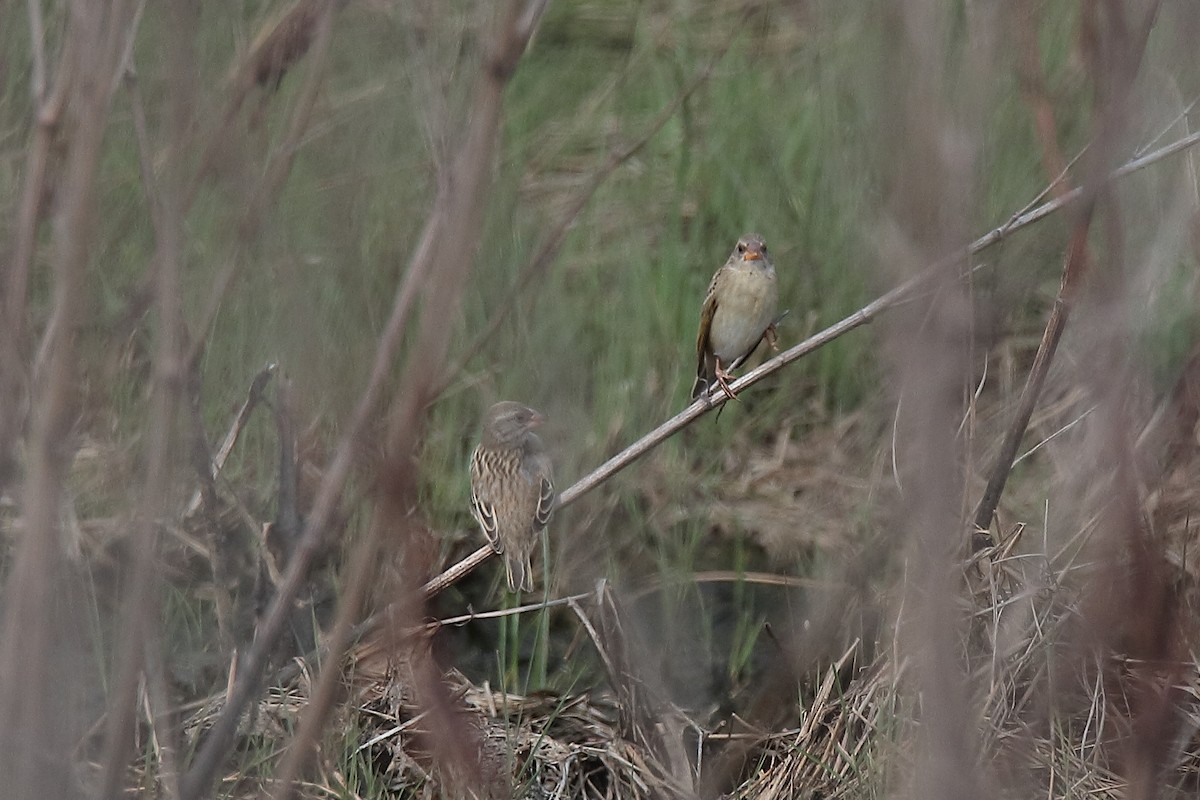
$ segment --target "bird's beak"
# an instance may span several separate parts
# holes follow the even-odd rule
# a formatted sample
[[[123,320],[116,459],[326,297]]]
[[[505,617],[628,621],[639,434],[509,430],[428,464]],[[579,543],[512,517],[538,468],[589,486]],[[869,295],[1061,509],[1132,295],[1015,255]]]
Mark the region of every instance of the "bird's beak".
[[[747,250],[742,256],[744,261],[755,261],[760,260],[762,256],[761,252],[754,250]]]
[[[540,413],[534,412],[534,413],[530,420],[530,427],[536,427],[540,426],[546,422],[546,417]]]

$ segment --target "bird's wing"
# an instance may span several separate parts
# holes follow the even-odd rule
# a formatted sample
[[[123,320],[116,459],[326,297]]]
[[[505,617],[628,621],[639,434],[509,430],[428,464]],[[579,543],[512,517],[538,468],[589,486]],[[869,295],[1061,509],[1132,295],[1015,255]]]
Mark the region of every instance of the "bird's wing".
[[[471,500],[473,513],[481,528],[488,542],[496,553],[503,553],[503,548],[499,538],[497,521],[493,505],[482,500],[473,490]]]
[[[557,495],[550,475],[546,473],[541,476],[539,487],[539,495],[534,518],[534,528],[539,529],[545,528],[557,502]]]
[[[714,363],[709,344],[709,340],[712,324],[717,308],[717,283],[723,278],[724,266],[714,274],[710,282],[702,308],[696,346],[697,354],[697,378],[692,391],[692,399],[698,398],[707,388],[713,372]]]
[[[538,497],[534,512],[533,528],[538,531],[546,526],[557,502],[557,497],[553,482],[550,460],[544,451],[540,439],[532,433],[527,438],[525,463],[528,467],[527,478],[538,487]]]
[[[483,456],[478,447],[472,457],[471,469],[472,479],[471,504],[472,512],[487,540],[495,552],[502,553],[503,548],[498,535],[498,523],[494,505],[486,499],[480,496],[478,488]]]

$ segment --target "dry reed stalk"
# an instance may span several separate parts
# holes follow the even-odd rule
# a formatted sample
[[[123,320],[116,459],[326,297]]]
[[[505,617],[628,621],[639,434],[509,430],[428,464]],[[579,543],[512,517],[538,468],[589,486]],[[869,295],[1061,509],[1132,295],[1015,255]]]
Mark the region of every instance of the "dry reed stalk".
[[[76,57],[71,49],[75,40],[70,35],[64,38],[55,69],[53,88],[46,86],[45,35],[40,3],[28,4],[33,58],[33,110],[35,121],[25,154],[21,197],[16,217],[13,247],[3,268],[4,301],[0,308],[0,462],[0,494],[14,481],[16,471],[15,448],[29,410],[30,376],[24,353],[32,339],[26,325],[29,278],[32,269],[37,238],[46,210],[45,200],[53,145],[62,131],[64,111],[75,80]]]
[[[153,169],[152,144],[133,71],[130,53],[141,12],[131,21],[120,68],[132,83],[135,126],[143,185],[155,238],[153,265],[157,327],[153,360],[153,380],[144,456],[145,476],[133,526],[131,576],[120,608],[120,648],[108,708],[100,796],[118,797],[133,746],[137,692],[144,665],[157,663],[159,658],[148,653],[147,642],[157,642],[158,588],[155,569],[158,550],[157,522],[167,512],[174,465],[176,419],[184,385],[185,372],[180,334],[183,321],[180,275],[184,235],[181,195],[184,185],[183,165],[171,164],[158,176]],[[189,78],[196,59],[188,33],[196,27],[193,12],[183,0],[170,3],[168,31],[163,54],[172,91],[168,92],[165,139],[179,142],[188,130],[195,99]],[[178,771],[173,769],[163,778],[168,796],[178,798]]]
[[[58,68],[67,115],[61,133],[66,152],[53,228],[53,316],[43,340],[44,366],[33,387],[33,415],[29,446],[29,467],[23,495],[24,534],[17,548],[5,596],[0,674],[0,715],[5,721],[0,765],[10,797],[70,797],[77,792],[70,769],[51,769],[45,760],[73,751],[78,731],[72,693],[63,694],[62,685],[75,686],[85,668],[70,627],[74,615],[69,568],[61,544],[61,510],[65,501],[65,478],[72,449],[68,441],[76,413],[78,371],[76,341],[83,318],[83,283],[95,227],[96,177],[112,98],[135,11],[133,2],[95,4],[82,0],[69,6],[65,43]],[[24,235],[34,236],[39,214],[23,214]],[[35,162],[27,187],[43,182],[44,165]],[[49,135],[54,122],[48,119],[44,135]],[[36,157],[41,147],[36,141],[31,150]],[[17,266],[10,278],[29,265]],[[24,297],[13,298],[23,307]]]
[[[970,271],[966,260],[946,265],[932,277],[932,291],[896,310],[884,335],[884,346],[897,409],[893,453],[900,502],[895,512],[896,552],[904,567],[894,641],[897,654],[911,668],[902,690],[920,700],[911,766],[895,781],[901,794],[930,799],[990,796],[989,782],[978,766],[979,741],[971,688],[960,649],[966,622],[960,602],[961,536],[956,534],[965,492],[964,441],[956,434],[970,395],[970,368],[975,327],[973,304],[961,275]],[[925,264],[967,237],[969,211],[977,203],[976,158],[981,146],[988,85],[995,85],[995,11],[978,7],[965,23],[963,55],[956,58],[947,48],[950,16],[943,3],[917,1],[891,8],[891,21],[900,31],[884,83],[892,102],[886,113],[896,137],[897,163],[890,178],[878,267],[881,274],[914,275]]]
[[[259,638],[243,662],[239,679],[230,693],[225,709],[196,758],[184,784],[185,799],[203,794],[232,743],[238,717],[262,680],[267,657],[282,630],[290,606],[350,469],[353,447],[377,403],[418,291],[425,292],[420,324],[407,371],[412,379],[401,382],[408,394],[400,398],[389,425],[389,461],[382,472],[380,504],[368,533],[352,553],[347,583],[329,642],[335,663],[349,639],[350,628],[372,572],[384,529],[410,530],[407,499],[412,491],[411,452],[417,441],[427,398],[423,376],[430,374],[448,346],[444,327],[451,319],[478,244],[490,181],[504,88],[525,49],[546,4],[536,1],[526,4],[513,2],[508,7],[493,50],[485,62],[473,113],[459,153],[439,193],[397,295],[391,318],[380,340],[370,378],[354,416],[325,475],[295,553],[259,633]],[[294,790],[294,781],[308,756],[332,702],[336,676],[335,669],[322,676],[281,769],[277,796],[288,797]],[[427,669],[422,671],[431,702],[436,702],[438,683]]]
[[[1116,164],[1112,163],[1125,121],[1124,114],[1128,94],[1138,73],[1158,5],[1155,1],[1123,45],[1129,52],[1109,55],[1114,59],[1103,76],[1097,76],[1098,90],[1102,100],[1096,126],[1096,133],[1086,166],[1083,188],[1085,198],[1078,213],[1063,270],[1059,289],[1014,416],[974,516],[974,543],[977,548],[986,544],[986,532],[990,527],[1014,460],[1070,316],[1071,306],[1089,270],[1088,235],[1096,202],[1107,185],[1105,177]],[[1033,111],[1048,179],[1057,198],[1071,193],[1066,163],[1057,140],[1052,109],[1041,76],[1036,39],[1032,24],[1020,25],[1021,65],[1026,98]],[[1023,10],[1032,15],[1032,6]]]

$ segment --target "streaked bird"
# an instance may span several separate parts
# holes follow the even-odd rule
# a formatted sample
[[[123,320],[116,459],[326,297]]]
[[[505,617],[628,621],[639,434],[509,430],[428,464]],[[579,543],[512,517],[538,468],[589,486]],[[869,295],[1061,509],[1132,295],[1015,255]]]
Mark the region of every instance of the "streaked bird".
[[[508,586],[511,591],[533,591],[531,558],[552,513],[556,500],[550,461],[539,438],[532,430],[545,420],[541,414],[519,403],[504,400],[490,407],[483,418],[481,439],[471,458],[472,511],[490,545],[504,559]]]
[[[692,389],[692,400],[709,391],[714,381],[720,385],[732,400],[737,397],[728,384],[731,371],[741,366],[764,338],[775,348],[775,327],[773,323],[778,305],[778,291],[776,273],[762,237],[756,234],[748,234],[740,238],[728,261],[712,276],[702,308],[697,343],[697,376]]]

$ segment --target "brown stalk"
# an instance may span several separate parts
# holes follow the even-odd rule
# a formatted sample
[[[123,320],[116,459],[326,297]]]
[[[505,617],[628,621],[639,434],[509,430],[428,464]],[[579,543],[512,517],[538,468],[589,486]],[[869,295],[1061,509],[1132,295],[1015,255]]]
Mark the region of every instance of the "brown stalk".
[[[167,510],[175,441],[174,432],[185,372],[181,359],[182,301],[180,290],[180,273],[184,231],[180,200],[183,177],[180,163],[168,164],[160,180],[153,170],[153,146],[147,126],[145,112],[132,63],[122,63],[131,97],[141,176],[156,242],[153,264],[157,324],[152,387],[146,442],[144,483],[131,538],[133,557],[131,580],[121,605],[121,643],[112,692],[109,699],[100,797],[119,798],[135,736],[134,730],[137,692],[144,664],[154,664],[158,659],[147,651],[147,641],[155,642],[157,580],[155,566],[158,549],[157,522]],[[179,142],[187,131],[194,98],[189,89],[189,76],[196,59],[188,34],[196,27],[185,0],[171,2],[164,46],[170,86],[165,138]],[[137,19],[133,19],[126,40],[132,42]]]
[[[226,85],[228,92],[223,111],[216,116],[216,122],[203,138],[208,144],[202,153],[185,195],[183,207],[189,209],[209,172],[224,140],[250,92],[258,85],[273,91],[293,67],[324,34],[317,31],[346,5],[346,0],[299,0],[280,15],[265,23],[244,58],[232,67]]]
[[[206,333],[215,318],[221,303],[244,264],[244,245],[253,239],[274,202],[282,191],[311,122],[313,111],[324,81],[332,41],[334,14],[342,4],[335,2],[309,2],[300,27],[297,18],[285,15],[297,36],[303,28],[304,46],[290,53],[296,59],[311,53],[310,64],[298,93],[299,98],[291,114],[284,139],[274,153],[238,224],[239,243],[214,280],[197,324],[197,333],[182,358],[193,400],[191,457],[197,469],[203,490],[211,493],[214,478],[233,445],[240,427],[237,423],[215,458],[209,459],[199,412],[199,398],[201,390],[200,363],[207,340]],[[219,627],[223,639],[229,645],[227,621],[232,617],[232,600],[227,591],[218,588],[216,599]],[[217,548],[212,548],[215,585],[225,586],[223,561]],[[204,169],[203,164],[194,176],[183,205],[184,210],[190,206]],[[251,397],[238,416],[243,422],[257,402],[258,394],[252,387]],[[199,505],[201,492],[197,492],[186,513],[193,513]],[[254,48],[247,63],[264,58],[260,49]],[[255,382],[259,392],[264,374],[260,373]],[[153,286],[153,268],[146,283]]]
[[[425,401],[421,376],[431,374],[430,363],[443,357],[446,340],[442,328],[457,300],[480,235],[484,203],[489,189],[503,90],[527,44],[545,4],[534,1],[521,12],[519,3],[512,3],[494,55],[487,61],[467,134],[449,180],[444,181],[395,299],[391,316],[379,342],[368,382],[319,488],[294,555],[259,630],[258,638],[241,663],[238,677],[227,697],[226,703],[183,782],[182,795],[186,800],[204,795],[229,750],[240,715],[261,684],[266,663],[290,615],[291,606],[353,464],[355,445],[379,402],[418,291],[428,290],[417,341],[408,370],[415,379],[400,384],[411,388],[392,420],[390,442],[394,459],[409,459]],[[378,546],[387,513],[381,510],[364,540],[359,543],[351,560],[347,588],[331,638],[330,652],[340,653],[349,637],[349,621],[355,616]],[[293,792],[292,780],[307,757],[331,702],[334,675],[323,676],[281,771],[280,797]],[[402,499],[411,483],[403,467],[394,470]]]
[[[974,515],[973,550],[978,551],[992,544],[988,531],[1022,440],[1040,396],[1049,367],[1069,318],[1072,299],[1079,282],[1088,269],[1088,252],[1087,239],[1094,207],[1094,201],[1083,209],[1083,216],[1076,222],[1069,245],[1059,288],[1027,379],[1018,402],[1017,410],[1002,443],[983,495]]]
[[[421,436],[430,389],[423,380],[443,362],[449,345],[448,332],[480,244],[501,127],[504,92],[546,6],[542,1],[511,0],[484,64],[461,148],[452,162],[443,216],[434,211],[439,245],[430,252],[431,264],[419,329],[400,385],[407,389],[389,419],[386,459],[379,484],[381,499],[366,536],[355,548],[328,645],[331,667],[321,673],[278,774],[277,800],[289,800],[295,795],[295,781],[314,750],[319,732],[323,729],[341,682],[340,661],[349,645],[386,533],[395,537],[405,549],[405,571],[412,572],[421,559],[420,527],[411,510],[415,506],[417,470],[413,458]],[[470,764],[473,758],[447,702],[431,702],[428,694],[445,701],[445,691],[421,643],[417,642],[411,656],[416,674],[425,678],[430,727],[441,732],[434,742],[440,749],[454,751],[447,763]],[[410,589],[416,582],[404,582],[400,587],[408,618],[419,619],[423,599]]]
[[[23,182],[14,233],[14,245],[3,275],[3,304],[0,308],[0,492],[13,479],[14,448],[27,414],[28,374],[23,354],[29,339],[26,320],[29,277],[32,268],[38,233],[45,209],[44,198],[52,148],[59,134],[65,104],[73,88],[76,59],[73,50],[74,38],[65,37],[56,68],[53,87],[47,96],[45,82],[44,32],[41,19],[41,4],[36,0],[29,0],[30,36],[34,49],[33,94],[34,126],[23,162]]]
[[[1089,299],[1094,299],[1096,312],[1108,315],[1098,335],[1087,375],[1099,409],[1091,433],[1098,450],[1096,463],[1115,465],[1109,476],[1089,476],[1089,484],[1106,477],[1110,482],[1101,500],[1102,566],[1086,602],[1084,618],[1095,654],[1106,660],[1114,653],[1126,654],[1131,662],[1125,675],[1110,665],[1104,679],[1125,701],[1129,735],[1120,743],[1115,770],[1127,781],[1126,797],[1145,800],[1162,795],[1163,775],[1181,723],[1173,687],[1188,681],[1186,662],[1188,646],[1179,627],[1180,608],[1163,554],[1163,543],[1152,535],[1143,515],[1142,491],[1136,470],[1137,456],[1132,439],[1133,364],[1131,360],[1134,332],[1129,313],[1129,282],[1123,214],[1115,192],[1103,192],[1101,200],[1108,242]],[[1111,2],[1087,5],[1085,18],[1091,22],[1093,65],[1100,104],[1098,125],[1118,143],[1130,117],[1132,88],[1159,5]],[[1146,9],[1139,19],[1135,13],[1142,6]]]
[[[1122,113],[1127,106],[1126,97],[1139,68],[1158,5],[1156,1],[1147,11],[1138,29],[1128,36],[1128,52],[1110,54],[1114,63],[1101,68],[1102,74],[1096,75],[1101,106],[1097,118],[1096,142],[1091,152],[1093,159],[1082,190],[1086,197],[1074,226],[1058,292],[1030,372],[1018,403],[1017,413],[1007,433],[974,516],[972,545],[976,552],[991,543],[987,534],[1028,424],[1040,396],[1048,369],[1069,319],[1072,300],[1088,269],[1087,237],[1096,200],[1103,190],[1120,130],[1124,124]],[[1043,147],[1043,161],[1053,182],[1065,169],[1038,63],[1036,36],[1028,24],[1022,32],[1022,72]],[[1059,198],[1073,194],[1076,190],[1067,191],[1065,183],[1056,183]],[[1123,20],[1123,13],[1115,2],[1109,11]]]
[[[264,616],[255,643],[240,661],[238,675],[228,694],[225,707],[209,732],[183,782],[181,796],[186,800],[204,795],[232,743],[240,715],[259,688],[266,663],[290,615],[292,602],[306,577],[309,564],[318,549],[354,462],[356,446],[374,412],[390,374],[414,301],[429,268],[443,200],[440,195],[405,272],[405,278],[398,290],[388,322],[378,344],[370,375],[349,423],[338,444],[329,467],[317,489],[313,504],[293,557],[289,562],[276,596]]]
[[[307,0],[307,6],[311,6],[312,16],[304,11],[305,32],[305,48],[292,54],[296,59],[312,50],[312,61],[299,92],[299,99],[293,110],[284,139],[271,159],[238,225],[241,242],[251,241],[261,225],[263,218],[276,201],[290,173],[296,156],[310,127],[312,116],[328,65],[335,13],[345,4],[340,0]],[[196,328],[197,334],[186,355],[185,364],[197,365],[207,339],[206,334],[220,308],[221,303],[240,271],[244,255],[238,247],[214,280]],[[215,132],[206,140],[212,143],[201,157],[201,162],[191,180],[182,207],[185,214],[192,204],[207,170],[216,144],[225,133],[223,128]],[[249,71],[252,64],[267,57],[255,48],[240,68]],[[297,4],[290,13],[299,13],[302,4]]]
[[[112,83],[106,80],[118,68],[132,10],[130,3],[96,4],[81,0],[70,5],[64,54],[70,54],[74,67],[58,66],[71,116],[65,130],[67,150],[53,234],[54,317],[59,321],[46,339],[46,369],[34,391],[35,399],[29,450],[29,467],[22,508],[26,527],[18,546],[6,591],[0,659],[0,718],[4,719],[4,747],[0,749],[6,790],[14,797],[56,797],[72,795],[69,770],[48,768],[45,753],[67,753],[74,745],[68,704],[63,698],[62,685],[79,677],[66,675],[74,667],[68,630],[71,613],[65,562],[60,542],[60,512],[71,449],[68,443],[78,398],[76,337],[83,315],[83,278],[88,262],[95,222],[95,183],[112,96]],[[75,82],[62,77],[70,70],[92,79]],[[25,222],[36,228],[36,213]],[[31,176],[32,183],[40,183],[43,177]]]
[[[299,0],[284,13],[266,23],[257,35],[248,53],[231,68],[225,87],[228,93],[222,113],[214,115],[216,122],[200,136],[188,135],[171,143],[172,157],[176,158],[194,141],[205,142],[182,197],[181,214],[186,217],[227,140],[232,125],[247,97],[257,84],[256,75],[265,75],[271,91],[316,44],[318,66],[308,72],[284,142],[270,163],[239,225],[239,231],[245,240],[251,238],[265,210],[271,206],[288,175],[296,152],[302,143],[320,86],[331,38],[330,34],[332,19],[346,4],[346,0]],[[189,348],[185,363],[193,363],[201,354],[205,340],[203,333],[209,326],[241,266],[240,253],[234,253],[216,278],[196,329],[201,332]],[[146,298],[152,291],[154,272],[152,263],[145,279],[128,304],[132,308],[148,304]]]
[[[289,174],[296,155],[309,128],[313,110],[322,85],[331,46],[334,17],[339,5],[333,0],[323,0],[319,4],[310,2],[315,16],[310,20],[306,18],[302,26],[308,31],[303,50],[293,55],[295,59],[308,50],[311,43],[312,56],[305,82],[302,88],[285,137],[271,161],[259,186],[241,225],[243,238],[249,240],[252,231],[257,230],[262,216],[273,204]]]
[[[1013,233],[1081,200],[1083,191],[1075,189],[1019,215],[975,240],[966,248],[942,259],[847,317],[763,363],[731,384],[735,392],[752,385],[831,341],[873,320],[884,312],[911,298],[949,265],[960,263],[998,243]],[[558,504],[560,508],[570,504],[611,477],[713,408],[720,407],[727,399],[723,392],[716,392],[710,406],[701,398],[636,441],[561,493]],[[482,546],[429,581],[421,588],[425,597],[433,597],[456,583],[495,554],[489,546]],[[1200,143],[1200,133],[1196,133],[1127,163],[1110,174],[1109,180],[1118,179]]]
[[[1025,432],[1040,396],[1048,370],[1069,317],[1071,299],[1083,275],[1087,272],[1089,256],[1087,241],[1094,204],[1089,204],[1082,212],[1074,227],[1063,269],[1060,286],[1012,421],[1003,441],[984,492],[975,513],[972,546],[977,551],[992,544],[987,534]],[[1037,9],[1032,0],[1024,0],[1014,17],[1019,50],[1019,70],[1023,98],[1030,109],[1037,137],[1041,145],[1043,169],[1051,184],[1051,192],[1058,199],[1073,189],[1067,173],[1068,167],[1059,144],[1055,118],[1042,73],[1036,22]]]
[[[903,564],[894,637],[898,656],[911,663],[914,671],[906,689],[918,710],[912,761],[896,788],[902,796],[935,800],[989,797],[986,772],[982,767],[972,680],[960,648],[966,624],[956,575],[962,542],[953,533],[962,514],[964,441],[956,431],[965,410],[964,386],[970,363],[974,308],[963,277],[971,262],[964,260],[941,269],[930,278],[930,290],[893,314],[882,338],[895,403],[904,402],[895,422],[893,460],[900,496],[891,517],[896,554]],[[882,84],[891,97],[882,145],[895,153],[896,165],[888,181],[887,236],[879,252],[879,269],[910,273],[931,256],[945,251],[968,232],[968,209],[978,200],[975,155],[981,148],[985,103],[970,103],[994,81],[994,51],[988,29],[971,25],[961,61],[955,62],[945,46],[951,18],[944,3],[897,3],[893,20],[900,33]],[[930,144],[951,139],[958,142],[957,151]],[[961,69],[965,76],[950,80],[947,69]]]

